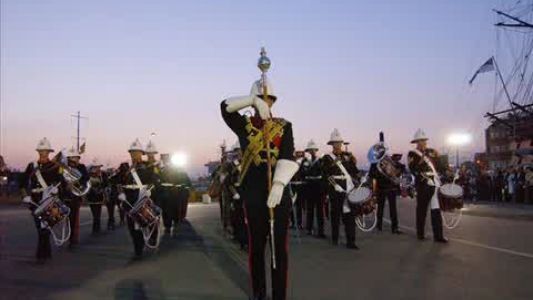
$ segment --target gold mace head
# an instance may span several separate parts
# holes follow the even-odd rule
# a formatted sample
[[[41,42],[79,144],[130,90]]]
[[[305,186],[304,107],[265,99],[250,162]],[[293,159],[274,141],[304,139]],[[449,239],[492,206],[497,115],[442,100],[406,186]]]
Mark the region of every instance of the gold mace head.
[[[264,47],[261,48],[260,56],[257,66],[263,73],[268,71],[271,65],[271,61],[270,60],[266,55],[266,51]]]

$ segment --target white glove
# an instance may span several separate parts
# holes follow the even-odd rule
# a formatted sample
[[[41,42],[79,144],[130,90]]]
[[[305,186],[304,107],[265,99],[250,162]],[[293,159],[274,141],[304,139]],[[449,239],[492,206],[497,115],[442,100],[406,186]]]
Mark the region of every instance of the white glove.
[[[261,119],[266,120],[271,116],[270,108],[266,102],[259,98],[258,97],[254,97],[253,104],[259,114],[259,117],[260,115]]]
[[[284,189],[284,185],[283,184],[279,182],[275,182],[273,185],[268,198],[267,202],[267,206],[270,208],[274,208],[278,205],[279,205],[282,199]]]
[[[240,199],[240,195],[237,193],[235,193],[232,198],[235,200],[239,200]]]
[[[121,201],[126,201],[126,197],[125,193],[121,193],[118,195],[118,199]]]
[[[345,193],[345,191],[340,185],[336,184],[334,186],[335,191],[339,193]]]
[[[50,190],[50,195],[56,195],[58,194],[58,190],[57,186],[53,186]]]
[[[31,196],[26,196],[22,198],[22,203],[31,204],[33,202]]]
[[[267,207],[272,208],[280,204],[285,186],[289,183],[291,179],[298,170],[299,166],[296,162],[289,160],[285,159],[281,159],[277,161],[274,175],[273,180],[273,185],[271,190],[267,202]]]

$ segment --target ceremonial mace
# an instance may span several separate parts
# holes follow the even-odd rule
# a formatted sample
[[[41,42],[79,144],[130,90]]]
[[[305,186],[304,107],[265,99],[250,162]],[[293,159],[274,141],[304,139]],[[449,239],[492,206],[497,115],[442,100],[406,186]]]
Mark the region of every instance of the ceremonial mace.
[[[271,157],[270,144],[269,129],[272,121],[271,119],[271,115],[270,113],[263,127],[263,140],[267,155],[267,185],[269,195],[272,188],[272,164]],[[264,47],[261,47],[260,57],[257,65],[261,72],[261,76],[263,95],[263,100],[267,102],[268,94],[268,88],[266,82],[267,79],[266,74],[269,69],[271,65],[271,61],[266,55],[266,51]],[[276,270],[276,263],[274,229],[274,208],[269,208],[270,237],[271,243],[272,267]]]

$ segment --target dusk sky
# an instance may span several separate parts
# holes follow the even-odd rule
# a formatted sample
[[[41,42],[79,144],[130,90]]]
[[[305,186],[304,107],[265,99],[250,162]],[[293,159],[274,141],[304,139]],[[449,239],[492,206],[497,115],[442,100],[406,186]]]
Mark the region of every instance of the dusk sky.
[[[296,146],[301,149],[311,137],[322,146],[322,152],[328,150],[326,143],[333,128],[339,129],[362,165],[366,165],[366,153],[381,129],[394,152],[405,152],[411,147],[409,142],[417,128],[422,127],[430,137],[430,145],[440,150],[446,143],[446,136],[452,132],[463,131],[473,133],[474,140],[467,150],[473,152],[484,149],[483,130],[487,124],[482,115],[493,108],[494,74],[481,74],[472,88],[467,82],[476,69],[497,50],[494,8],[504,8],[505,1],[474,0],[420,1],[120,1],[47,1],[1,0],[1,152],[10,166],[21,167],[36,157],[34,149],[39,139],[46,135],[57,150],[72,145],[76,122],[69,116],[79,110],[88,120],[82,121],[82,135],[87,141],[87,152],[82,161],[89,164],[94,156],[113,165],[128,158],[127,147],[138,136],[145,144],[152,132],[156,133],[154,140],[161,152],[186,151],[191,158],[189,169],[193,175],[200,173],[206,161],[218,158],[218,146],[224,138],[230,146],[236,139],[223,122],[219,110],[220,101],[229,96],[247,94],[253,81],[260,77],[256,64],[261,46],[265,45],[273,65],[269,74],[279,98],[273,110],[274,115],[284,117],[293,123]]]

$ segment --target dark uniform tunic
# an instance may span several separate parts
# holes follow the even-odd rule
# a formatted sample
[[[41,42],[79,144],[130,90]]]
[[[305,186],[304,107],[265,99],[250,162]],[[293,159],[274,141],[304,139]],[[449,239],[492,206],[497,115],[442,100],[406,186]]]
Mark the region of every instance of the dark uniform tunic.
[[[338,244],[340,221],[342,216],[343,225],[344,224],[348,247],[354,247],[356,238],[355,215],[354,211],[351,209],[347,212],[342,211],[346,200],[346,193],[337,192],[334,187],[329,181],[330,176],[345,176],[336,163],[338,160],[342,164],[348,173],[353,179],[357,179],[359,171],[356,165],[355,159],[351,153],[346,152],[342,152],[342,154],[336,155],[332,153],[325,155],[321,158],[321,165],[323,172],[323,179],[324,184],[327,184],[327,191],[331,207],[330,208],[330,214],[332,234],[332,240],[333,244]],[[346,179],[333,179],[342,188],[346,190]],[[331,157],[332,154],[334,158]]]
[[[164,167],[161,169],[160,178],[161,182],[159,195],[161,196],[160,202],[163,213],[163,221],[166,232],[167,231],[168,233],[174,224],[175,230],[180,222],[182,206],[181,203],[182,197],[180,194],[181,189],[186,188],[181,186],[182,182],[180,179],[180,171],[175,167],[169,165]]]
[[[128,163],[122,163],[116,171],[115,173],[109,176],[110,196],[108,207],[108,212],[110,213],[108,227],[114,228],[115,223],[114,216],[114,210],[115,206],[118,206],[119,210],[120,223],[122,226],[125,222],[125,211],[121,208],[121,204],[118,196],[120,193],[122,182],[125,181],[129,171],[129,167]],[[109,226],[110,223],[113,226]]]
[[[249,233],[249,257],[253,296],[257,299],[266,299],[265,258],[265,249],[270,230],[269,219],[269,210],[267,206],[268,190],[268,179],[266,157],[266,149],[261,149],[257,155],[247,156],[255,147],[261,147],[263,140],[261,136],[265,122],[258,117],[245,117],[237,112],[227,113],[227,106],[224,100],[221,104],[222,117],[226,123],[238,137],[243,154],[243,167],[241,177],[241,196],[244,200],[245,210]],[[272,294],[274,300],[286,299],[288,259],[287,231],[291,204],[287,189],[280,204],[274,208],[275,223],[274,234],[276,261],[276,269],[272,269]],[[280,119],[274,119],[275,127],[280,130],[269,134],[271,138],[270,145],[272,161],[272,174],[275,174],[275,162],[279,159],[294,160],[294,143],[291,123]]]
[[[98,173],[94,172],[91,172],[90,177],[91,189],[87,195],[87,199],[90,207],[93,218],[93,223],[92,232],[96,233],[100,232],[101,224],[101,213],[103,204],[108,205],[106,202],[106,189],[108,185],[108,180],[107,175],[103,172]],[[109,217],[113,215],[108,206],[108,211]],[[109,229],[109,222],[108,227]]]
[[[69,216],[70,220],[71,233],[69,242],[71,246],[77,245],[79,242],[80,220],[80,209],[83,199],[84,198],[74,195],[71,191],[71,187],[67,186],[63,197],[66,203],[69,207],[71,211]],[[67,164],[72,168],[78,170],[82,176],[78,183],[84,187],[89,179],[89,174],[85,165],[80,163],[75,164],[70,162]]]
[[[224,181],[224,192],[227,196],[230,203],[230,218],[233,236],[234,240],[239,243],[242,250],[248,245],[247,239],[248,239],[245,221],[243,197],[240,193],[239,181],[241,172],[240,160],[231,160],[227,169],[228,173]]]
[[[307,202],[306,206],[307,214],[306,228],[309,234],[313,233],[315,214],[318,228],[316,234],[320,237],[324,236],[325,191],[324,181],[322,179],[322,170],[320,160],[317,156],[313,158],[304,158],[301,171],[304,184],[302,188],[303,190],[304,198]]]
[[[39,182],[36,175],[36,170],[39,169],[46,184],[49,186],[64,182],[61,170],[58,165],[50,161],[46,163],[29,163],[25,171],[22,175],[20,182],[20,188],[24,190],[26,194],[31,196],[33,202],[37,204],[40,202],[44,188]],[[35,218],[34,219],[38,235],[38,241],[36,255],[37,259],[41,260],[44,259],[51,258],[50,231],[41,227],[41,223],[39,219]],[[32,205],[30,207],[31,211],[35,210],[36,206]]]
[[[138,199],[140,189],[136,187],[137,183],[130,171],[122,177],[122,183],[123,191],[126,196],[126,200],[130,204],[122,203],[122,208],[128,212]],[[141,229],[136,229],[135,223],[133,219],[127,216],[127,223],[129,231],[133,241],[134,250],[136,256],[142,256],[145,244],[145,243]],[[133,166],[135,169],[138,175],[142,185],[155,185],[159,179],[153,168],[149,167],[146,163],[142,162]],[[156,236],[158,232],[153,235]]]
[[[436,187],[429,183],[429,179],[433,179],[433,177],[427,174],[432,172],[431,168],[425,162],[423,158],[413,151],[410,151],[408,155],[408,162],[409,168],[415,177],[415,187],[417,195],[416,220],[417,232],[417,236],[419,239],[423,239],[425,234],[425,227],[427,211],[428,207],[435,192]],[[444,238],[443,237],[442,217],[441,219],[440,209],[431,209],[431,219],[434,237],[436,240]],[[445,170],[444,166],[440,162],[438,154],[434,149],[429,148],[421,152],[424,156],[429,158],[439,173]]]
[[[373,163],[371,166],[369,172],[370,177],[375,180],[377,184],[376,188],[374,192],[377,196],[378,205],[377,218],[377,224],[376,226],[378,230],[382,231],[382,223],[385,203],[388,199],[389,205],[389,210],[391,221],[391,230],[394,232],[398,230],[398,222],[397,207],[396,198],[400,190],[399,186],[389,178],[381,173],[378,169],[377,164]],[[398,168],[405,171],[405,166],[398,162],[394,162]]]
[[[290,186],[292,194],[291,197],[296,196],[296,198],[293,203],[290,221],[291,228],[297,227],[299,229],[303,229],[303,211],[305,207],[305,197],[303,189],[304,188],[303,183],[302,167],[301,166],[297,172],[293,177],[290,183]]]

